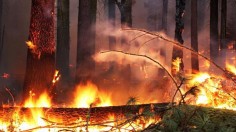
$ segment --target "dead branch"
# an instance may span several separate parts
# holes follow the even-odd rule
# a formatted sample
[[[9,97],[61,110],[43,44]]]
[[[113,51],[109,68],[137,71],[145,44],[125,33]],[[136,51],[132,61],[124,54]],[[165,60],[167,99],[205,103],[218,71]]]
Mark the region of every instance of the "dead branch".
[[[190,52],[203,58],[212,64],[219,69],[230,79],[236,84],[236,80],[234,80],[232,76],[226,72],[223,68],[216,64],[215,62],[201,54],[197,52],[192,49],[180,44],[180,43],[169,39],[159,34],[146,31],[147,30],[132,28],[124,28],[121,30],[128,31],[137,31],[146,33],[148,35],[156,36],[156,38],[159,38],[166,41],[171,43],[180,48],[183,49],[189,50]],[[154,40],[153,38],[152,40]]]
[[[132,56],[136,56],[146,58],[157,64],[163,69],[164,69],[164,70],[168,75],[171,79],[175,85],[181,96],[182,100],[184,100],[183,95],[178,84],[175,80],[174,78],[168,71],[164,66],[157,61],[150,57],[146,55],[137,54],[120,51],[114,50],[110,50],[108,51],[102,51],[99,53],[105,53],[114,52],[123,54]],[[171,103],[173,104],[173,102],[174,104],[173,99]]]

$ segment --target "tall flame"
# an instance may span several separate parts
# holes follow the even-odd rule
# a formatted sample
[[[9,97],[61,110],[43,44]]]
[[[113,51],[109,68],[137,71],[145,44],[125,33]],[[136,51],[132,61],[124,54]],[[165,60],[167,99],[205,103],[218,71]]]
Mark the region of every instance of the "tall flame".
[[[87,84],[83,85],[81,84],[76,87],[76,91],[74,95],[74,102],[73,107],[83,107],[87,108],[91,106],[91,105],[96,106],[111,106],[112,104],[110,97],[110,96],[104,93],[99,91],[96,85],[92,84],[91,82],[87,82]]]

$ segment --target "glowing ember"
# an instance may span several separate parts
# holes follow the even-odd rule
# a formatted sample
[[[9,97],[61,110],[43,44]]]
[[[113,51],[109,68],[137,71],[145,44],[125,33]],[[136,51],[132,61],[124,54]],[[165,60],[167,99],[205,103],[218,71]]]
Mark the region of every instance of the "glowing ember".
[[[38,56],[39,59],[41,55],[41,54],[40,50],[39,52],[38,49],[37,45],[36,45],[31,41],[26,41],[26,43],[28,47],[31,51],[32,53]]]
[[[10,77],[10,75],[6,73],[3,73],[3,75],[1,77],[6,79]]]
[[[61,75],[60,75],[58,70],[56,70],[54,74],[54,76],[52,82],[54,86],[55,84],[55,83],[59,81]]]

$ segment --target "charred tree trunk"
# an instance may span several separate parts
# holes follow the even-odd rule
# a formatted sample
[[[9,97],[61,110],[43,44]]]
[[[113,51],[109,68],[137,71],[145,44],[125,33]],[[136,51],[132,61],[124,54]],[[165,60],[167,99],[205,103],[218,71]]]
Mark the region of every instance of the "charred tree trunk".
[[[197,5],[197,0],[191,0],[191,48],[197,52],[198,52],[198,25],[197,27],[198,23],[198,19],[197,21],[198,16],[197,11],[198,3]],[[193,73],[195,73],[199,71],[199,64],[198,57],[197,55],[192,53],[191,56],[192,72]]]
[[[52,82],[55,69],[55,46],[54,23],[54,0],[46,0],[48,1],[40,0],[32,0],[31,11],[31,17],[29,33],[29,41],[33,42],[34,48],[30,49],[28,49],[27,55],[27,59],[25,79],[23,91],[23,98],[27,98],[29,94],[29,90],[36,94],[36,99],[42,92],[47,91],[49,91]]]
[[[176,0],[176,14],[175,18],[176,22],[175,35],[175,40],[181,44],[185,43],[184,42],[183,37],[182,39],[182,35],[184,28],[184,19],[183,19],[185,8],[185,0]],[[180,66],[180,71],[183,71],[184,69],[183,57],[183,53],[182,49],[179,48],[175,46],[173,47],[172,60],[172,61],[178,59],[176,58],[180,58],[181,59],[181,63],[178,65],[180,65],[179,68]],[[175,73],[176,72],[172,70],[172,74],[174,75]]]
[[[110,22],[113,29],[115,29],[115,2],[112,0],[108,0],[108,16],[109,22]],[[109,48],[110,50],[114,50],[115,48],[116,40],[114,36],[109,36]]]
[[[221,25],[220,40],[221,40],[220,47],[221,49],[225,49],[227,48],[226,35],[226,30],[227,16],[227,0],[222,0],[221,3]]]
[[[115,0],[115,2],[119,9],[121,16],[121,28],[131,28],[132,26],[132,0],[121,0],[119,3],[118,0]],[[131,80],[131,67],[129,63],[127,66],[121,68],[121,72],[125,78],[124,80],[126,80],[128,82],[132,81]],[[125,49],[123,50],[129,50],[129,48],[127,40],[126,41],[125,37],[122,37],[121,39],[121,43]]]
[[[3,0],[0,0],[0,65],[1,63],[1,59],[2,53],[3,43],[2,39],[3,41],[3,30],[2,25],[3,27],[2,23],[3,19],[2,18],[3,14],[2,16],[3,12]]]
[[[77,53],[77,63],[76,68],[77,72],[76,77],[76,83],[83,82],[87,81],[92,79],[95,69],[95,63],[92,57],[92,56],[95,52],[95,32],[94,27],[96,20],[97,0],[80,0],[79,3],[79,8],[78,27],[78,34]]]
[[[166,35],[167,33],[167,23],[168,9],[168,0],[163,0],[162,15],[162,30]],[[165,59],[166,57],[166,51],[165,46],[163,46],[160,53]],[[164,77],[165,73],[166,72],[162,69],[159,69],[159,75],[160,77]]]
[[[210,3],[210,58],[214,61],[216,61],[216,57],[218,57],[219,52],[218,35],[218,0],[211,0]]]
[[[163,0],[163,4],[162,15],[162,29],[164,33],[167,33],[167,23],[168,9],[168,0]]]
[[[57,70],[59,70],[61,77],[60,81],[62,84],[62,85],[67,83],[69,80],[69,53],[70,47],[69,34],[69,0],[58,0],[57,5],[57,42],[56,61],[56,66]]]

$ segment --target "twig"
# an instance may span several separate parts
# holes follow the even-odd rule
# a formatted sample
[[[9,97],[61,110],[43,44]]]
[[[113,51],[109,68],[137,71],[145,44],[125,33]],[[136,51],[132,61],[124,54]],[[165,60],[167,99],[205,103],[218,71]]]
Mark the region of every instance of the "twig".
[[[158,37],[161,39],[171,43],[178,47],[182,49],[185,49],[191,51],[191,53],[192,53],[199,56],[203,58],[215,66],[219,69],[224,73],[225,73],[228,78],[230,78],[236,85],[236,80],[233,80],[231,76],[221,67],[215,63],[215,62],[201,54],[197,52],[192,49],[180,44],[181,43],[168,39],[161,35],[156,33],[152,33],[142,29],[130,28],[124,28],[121,30],[128,31],[137,31],[146,33],[146,34]]]
[[[10,89],[6,88],[4,89],[9,93],[11,97],[13,102],[13,107],[15,104],[15,102],[14,97],[11,92]]]
[[[108,51],[103,51],[99,52],[102,54],[105,53],[114,52],[123,54],[132,56],[136,56],[146,58],[157,64],[163,69],[164,69],[164,70],[168,75],[171,79],[175,85],[177,89],[177,92],[178,90],[181,95],[183,101],[184,100],[183,97],[183,95],[180,89],[179,88],[178,84],[177,83],[173,77],[164,66],[157,61],[150,57],[146,55],[139,54],[135,54],[121,51],[115,50],[110,50]],[[172,103],[171,101],[172,107],[174,105],[173,101]]]

